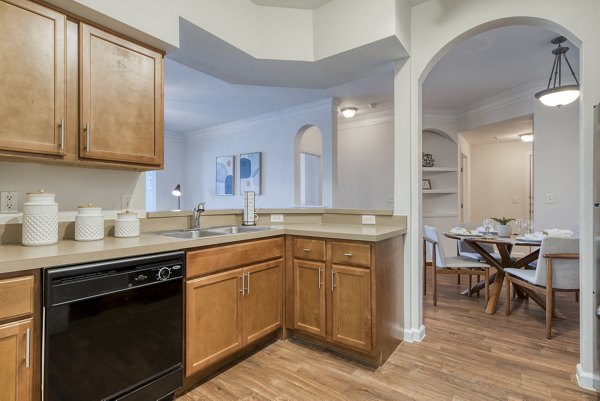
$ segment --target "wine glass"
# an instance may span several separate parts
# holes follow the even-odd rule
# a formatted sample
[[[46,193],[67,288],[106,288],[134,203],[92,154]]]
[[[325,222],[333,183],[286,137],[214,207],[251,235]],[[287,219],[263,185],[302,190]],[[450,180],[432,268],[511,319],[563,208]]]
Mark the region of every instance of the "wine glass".
[[[519,235],[522,235],[522,231],[525,227],[525,220],[523,219],[516,219],[516,222],[515,222],[517,229]]]
[[[525,223],[525,227],[524,227],[527,231],[527,233],[531,234],[533,231],[533,221],[531,220],[526,220]]]
[[[483,228],[484,226],[486,236],[490,236],[490,232],[493,227],[492,219],[490,218],[485,218],[483,222]]]

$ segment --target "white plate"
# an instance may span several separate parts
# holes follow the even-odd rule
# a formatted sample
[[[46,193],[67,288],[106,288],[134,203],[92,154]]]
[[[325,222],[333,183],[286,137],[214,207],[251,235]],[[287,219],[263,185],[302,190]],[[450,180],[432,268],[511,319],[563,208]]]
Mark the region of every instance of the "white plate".
[[[521,236],[517,236],[516,239],[517,240],[521,241],[534,242],[540,242],[543,240],[541,239],[529,238]]]

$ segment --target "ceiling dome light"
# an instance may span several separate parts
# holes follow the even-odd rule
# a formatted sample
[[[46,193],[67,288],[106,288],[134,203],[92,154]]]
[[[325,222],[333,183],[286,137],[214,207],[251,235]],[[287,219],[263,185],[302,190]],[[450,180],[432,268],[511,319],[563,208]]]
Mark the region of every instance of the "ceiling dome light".
[[[533,142],[534,138],[534,137],[533,133],[523,133],[525,134],[520,134],[518,135],[523,142]]]
[[[345,118],[353,118],[358,110],[358,108],[354,107],[345,107],[340,110],[342,114]]]
[[[551,40],[551,43],[559,45],[552,52],[555,56],[553,65],[548,82],[547,89],[536,93],[535,97],[547,106],[558,107],[571,103],[579,97],[580,93],[579,83],[575,75],[570,63],[565,55],[570,48],[561,46],[562,43],[566,41],[566,38],[560,36]],[[570,70],[576,84],[566,85],[562,85],[562,61],[563,57]]]

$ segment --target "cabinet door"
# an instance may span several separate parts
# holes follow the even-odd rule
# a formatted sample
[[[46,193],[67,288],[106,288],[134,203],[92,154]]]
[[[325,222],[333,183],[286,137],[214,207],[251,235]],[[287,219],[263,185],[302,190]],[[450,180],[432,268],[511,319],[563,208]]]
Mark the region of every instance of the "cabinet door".
[[[331,280],[333,284],[331,289],[332,293],[332,340],[339,343],[367,351],[371,351],[371,293],[370,270],[343,266],[333,265],[331,270],[332,274]]]
[[[80,23],[81,81],[81,121],[80,156],[84,158],[160,165],[163,160],[163,146],[162,55],[91,26]]]
[[[243,270],[246,275],[245,284],[245,291],[243,307],[243,329],[244,345],[248,344],[272,332],[282,326],[282,316],[281,293],[282,279],[281,275],[283,263],[281,259],[274,261],[248,267]]]
[[[241,331],[242,319],[242,269],[212,275],[186,282],[186,377],[206,366],[231,354],[242,348],[242,335]]]
[[[32,399],[32,371],[30,357],[31,359],[31,340],[32,320],[28,320],[20,322],[0,326],[0,400],[15,401],[27,401]]]
[[[302,331],[325,338],[326,334],[326,316],[325,293],[325,264],[300,260],[294,260],[294,329]]]
[[[23,152],[50,154],[64,154],[63,122],[65,117],[65,81],[66,77],[65,62],[65,38],[66,16],[27,0],[0,0],[0,79],[0,149]]]

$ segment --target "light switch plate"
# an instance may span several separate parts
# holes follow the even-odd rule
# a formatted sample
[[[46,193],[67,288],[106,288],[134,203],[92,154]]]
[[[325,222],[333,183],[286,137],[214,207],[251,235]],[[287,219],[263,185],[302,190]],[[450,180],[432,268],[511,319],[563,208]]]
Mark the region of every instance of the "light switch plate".
[[[274,223],[283,223],[284,221],[284,215],[282,214],[271,214],[271,222]]]
[[[18,213],[18,192],[14,191],[2,191],[0,194],[0,213]]]
[[[387,197],[387,203],[394,203],[394,195],[392,194],[388,194]]]
[[[375,215],[362,215],[362,224],[368,224],[372,225],[376,224],[376,219]]]

